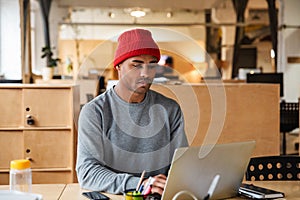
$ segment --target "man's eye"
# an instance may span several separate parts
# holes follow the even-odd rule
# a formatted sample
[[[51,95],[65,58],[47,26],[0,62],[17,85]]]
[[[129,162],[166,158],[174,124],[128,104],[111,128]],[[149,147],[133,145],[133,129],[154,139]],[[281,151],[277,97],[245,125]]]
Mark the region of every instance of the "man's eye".
[[[157,65],[158,64],[132,64],[133,67],[137,69],[141,69],[145,67],[147,67],[149,69],[155,69]]]
[[[141,64],[133,64],[134,67],[139,69],[143,67],[142,66]]]
[[[149,64],[148,67],[149,69],[153,69],[157,67],[159,65],[155,64]]]

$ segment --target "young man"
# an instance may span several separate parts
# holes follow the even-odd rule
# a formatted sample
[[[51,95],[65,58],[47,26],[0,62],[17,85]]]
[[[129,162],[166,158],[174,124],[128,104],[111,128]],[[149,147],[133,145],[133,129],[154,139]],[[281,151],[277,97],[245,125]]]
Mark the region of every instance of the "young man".
[[[118,39],[118,44],[114,60],[114,67],[118,71],[119,81],[117,85],[98,96],[84,106],[81,111],[78,126],[78,142],[77,163],[76,167],[78,179],[81,187],[91,190],[102,191],[118,194],[130,189],[136,188],[140,178],[141,173],[145,170],[145,179],[143,183],[147,183],[147,178],[151,176],[153,180],[151,192],[162,194],[165,184],[167,175],[175,148],[188,145],[184,129],[184,122],[182,112],[178,104],[174,101],[150,89],[152,81],[155,76],[156,66],[160,58],[160,51],[151,34],[148,30],[140,29],[133,29],[122,33]]]

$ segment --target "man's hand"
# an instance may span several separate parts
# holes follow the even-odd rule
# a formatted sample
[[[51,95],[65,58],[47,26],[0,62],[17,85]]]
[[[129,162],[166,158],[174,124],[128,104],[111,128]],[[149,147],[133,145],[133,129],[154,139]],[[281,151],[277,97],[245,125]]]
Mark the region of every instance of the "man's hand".
[[[166,182],[167,177],[165,175],[161,174],[160,174],[158,175],[157,175],[151,178],[152,180],[153,178],[151,186],[151,191],[152,195],[153,193],[157,193],[161,195],[163,194],[161,193],[163,193]],[[143,185],[145,186],[149,180],[150,179],[146,179],[143,181]]]

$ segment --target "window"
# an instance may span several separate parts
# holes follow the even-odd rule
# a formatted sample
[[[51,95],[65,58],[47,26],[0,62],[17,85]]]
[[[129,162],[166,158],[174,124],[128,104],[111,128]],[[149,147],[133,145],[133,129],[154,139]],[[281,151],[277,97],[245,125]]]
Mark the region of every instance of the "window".
[[[21,30],[20,28],[19,1],[17,0],[0,0],[0,74],[6,79],[22,79],[21,66],[21,38],[20,34]]]

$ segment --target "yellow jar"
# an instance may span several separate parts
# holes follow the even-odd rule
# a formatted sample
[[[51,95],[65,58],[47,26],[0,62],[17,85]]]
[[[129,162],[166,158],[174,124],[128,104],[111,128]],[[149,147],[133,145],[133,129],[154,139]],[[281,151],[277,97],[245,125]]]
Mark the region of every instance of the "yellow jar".
[[[27,192],[31,192],[32,178],[32,174],[30,166],[30,161],[28,160],[22,159],[20,160],[15,160],[11,161],[10,166],[10,190],[13,191]]]

